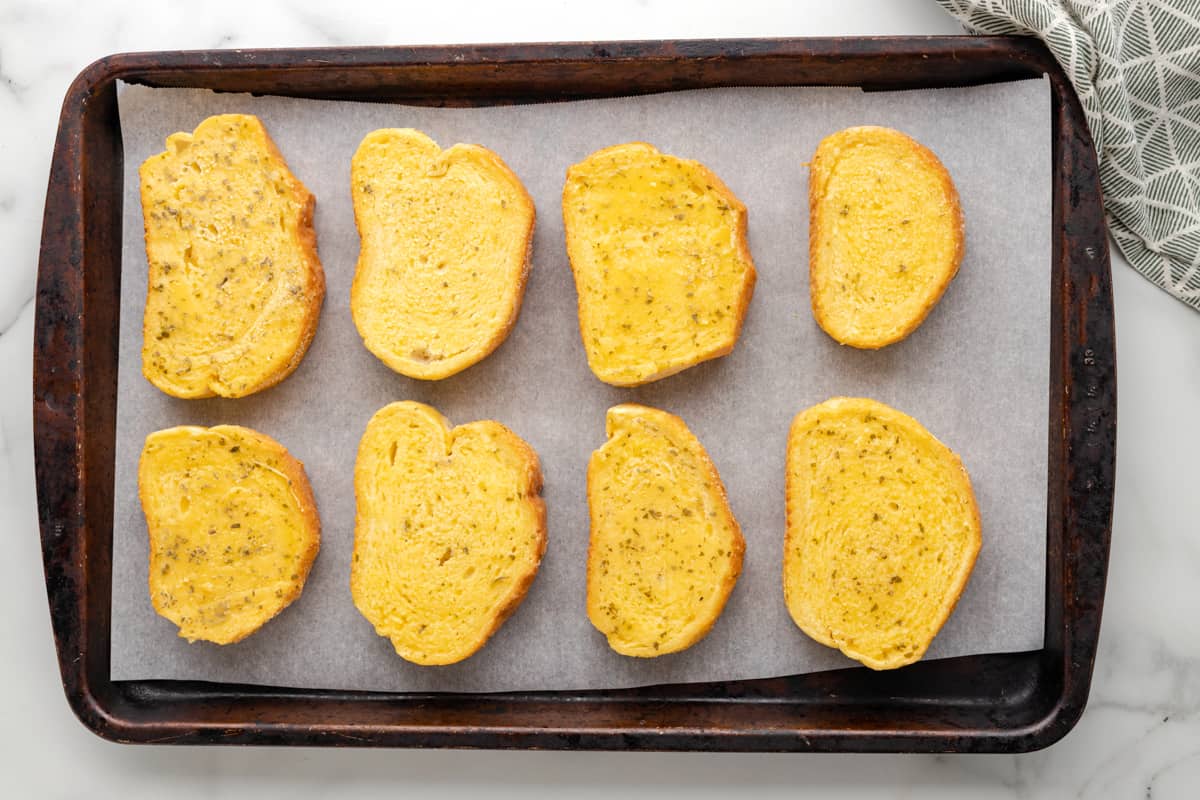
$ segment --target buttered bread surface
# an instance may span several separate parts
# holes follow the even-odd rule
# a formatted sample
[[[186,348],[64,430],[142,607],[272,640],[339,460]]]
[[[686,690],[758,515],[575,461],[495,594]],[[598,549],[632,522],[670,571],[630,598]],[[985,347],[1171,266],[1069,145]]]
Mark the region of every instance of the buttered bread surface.
[[[701,362],[730,353],[737,340],[755,282],[755,270],[747,245],[746,208],[716,175],[699,162],[661,153],[649,144],[634,142],[599,150],[568,170],[562,201],[568,253],[577,288],[580,331],[591,371],[601,380],[616,386],[634,386],[663,378]]]
[[[225,425],[209,428],[185,426],[158,431],[147,437],[140,460],[138,476],[139,493],[149,532],[149,588],[154,610],[177,625],[182,638],[225,644],[236,642],[258,629],[292,602],[300,594],[319,547],[320,521],[303,465],[275,440],[244,427]]]
[[[351,169],[352,195],[361,248],[351,292],[351,306],[356,326],[367,348],[392,369],[409,377],[432,380],[448,377],[480,361],[498,347],[516,322],[525,289],[535,218],[534,203],[517,177],[495,153],[476,145],[457,144],[444,151],[424,133],[411,129],[383,129],[367,134],[354,155]]]
[[[815,320],[835,341],[871,350],[902,340],[918,327],[937,303],[958,270],[964,251],[964,223],[957,192],[947,170],[930,150],[902,132],[876,126],[860,126],[841,131],[822,139],[810,167],[810,299]]]
[[[440,665],[461,661],[480,649],[520,603],[532,583],[546,546],[545,508],[540,495],[542,480],[537,454],[523,440],[496,421],[478,421],[452,428],[433,407],[405,400],[383,407],[370,421],[360,443],[355,469],[356,519],[351,585],[354,602],[379,635],[390,639],[398,655],[415,664]]]
[[[191,133],[176,133],[167,138],[165,151],[146,160],[140,167],[141,195],[149,273],[143,328],[142,371],[148,380],[167,394],[182,398],[241,397],[274,385],[296,369],[315,333],[325,289],[312,223],[314,198],[288,168],[261,122],[252,115],[230,114],[207,118]]]
[[[590,457],[587,484],[591,528],[587,570],[587,609],[589,618],[615,651],[628,656],[653,657],[687,649],[705,636],[718,618],[741,570],[745,542],[728,503],[723,484],[705,449],[677,415],[633,403],[611,407],[606,417],[607,442]]]
[[[918,661],[952,612],[970,576],[981,542],[980,518],[970,481],[961,459],[912,418],[873,399],[834,398],[796,415],[789,434],[787,449],[786,500],[787,516],[783,574],[785,600],[793,620],[809,636],[875,669],[891,669]]]

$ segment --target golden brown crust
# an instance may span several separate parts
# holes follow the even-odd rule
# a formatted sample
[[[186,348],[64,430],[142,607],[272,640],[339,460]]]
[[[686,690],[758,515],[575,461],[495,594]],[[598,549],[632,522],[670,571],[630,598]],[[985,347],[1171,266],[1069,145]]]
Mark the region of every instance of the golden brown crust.
[[[492,625],[482,635],[477,645],[464,658],[468,657],[482,648],[523,602],[539,570],[548,542],[545,504],[541,495],[543,488],[543,477],[540,467],[540,459],[531,446],[501,423],[493,423],[502,428],[515,446],[523,451],[528,469],[528,480],[525,491],[526,503],[534,509],[537,515],[537,556],[535,562],[516,585],[508,603],[497,612]]]
[[[731,568],[718,590],[720,601],[713,606],[716,612],[702,621],[701,626],[671,648],[650,654],[624,652],[616,647],[611,636],[607,636],[610,647],[624,655],[639,657],[654,657],[688,649],[706,636],[720,617],[741,573],[746,543],[740,527],[732,512],[727,493],[716,467],[701,444],[697,453],[705,471],[720,500],[718,504],[732,534],[732,544],[728,552]],[[598,630],[604,631],[603,616],[592,588],[597,578],[596,566],[599,560],[596,537],[590,534],[587,558],[586,582],[587,594],[586,606],[589,619]],[[680,439],[698,441],[681,417],[662,410],[636,403],[624,403],[612,408],[609,413],[622,409],[649,414],[659,423],[669,426]],[[595,459],[589,461],[586,483],[586,492],[589,503],[589,522],[592,532],[600,526],[598,504],[592,500],[601,494],[597,484]],[[612,431],[608,430],[608,437],[601,450],[612,442]]]
[[[243,396],[275,386],[295,371],[306,354],[316,332],[326,290],[325,274],[318,253],[314,222],[315,197],[299,179],[293,175],[293,189],[302,209],[298,230],[300,248],[310,272],[310,291],[306,293],[309,299],[300,340],[287,365],[274,374],[268,376],[256,387],[238,395]],[[263,130],[269,150],[290,175],[286,162],[275,144]]]
[[[314,496],[302,462],[294,457],[281,443],[266,435],[249,428],[233,425],[219,425],[205,430],[215,433],[239,437],[275,454],[279,459],[279,466],[289,480],[297,498],[306,525],[307,545],[300,557],[296,580],[290,582],[278,608],[269,616],[264,617],[228,638],[218,639],[198,637],[219,645],[231,644],[241,641],[277,616],[301,595],[308,576],[319,552],[321,539],[321,524]],[[155,536],[149,536],[148,582],[153,607],[160,616],[170,619],[166,609],[161,606],[156,586],[156,575],[160,574],[162,555],[158,552]],[[144,456],[139,462],[139,500],[144,510],[152,508],[144,472],[146,466]],[[150,435],[165,434],[197,426],[180,426],[159,431]],[[147,527],[152,529],[159,523],[147,515]]]
[[[301,217],[297,224],[298,248],[308,269],[309,284],[305,293],[306,309],[302,331],[289,360],[278,370],[263,376],[259,381],[244,388],[221,391],[209,381],[204,389],[193,392],[182,391],[172,385],[159,380],[157,375],[149,369],[143,358],[143,373],[146,379],[166,394],[184,399],[200,399],[218,396],[234,398],[246,396],[275,386],[296,370],[305,355],[315,335],[326,290],[325,276],[318,252],[313,218],[316,199],[300,179],[290,170],[284,157],[260,120],[254,115],[229,115],[246,117],[256,127],[270,158],[276,162],[281,172],[289,178],[288,183],[301,210]],[[140,182],[139,194],[143,213],[143,226],[144,238],[148,244],[152,233],[150,211],[153,201],[147,181],[143,178]],[[151,287],[161,280],[162,276],[153,260],[149,259],[146,307],[149,307]],[[150,340],[152,320],[144,315],[143,322],[143,341]],[[140,165],[139,176],[143,174],[154,157]],[[205,120],[193,132],[199,131]]]
[[[812,312],[819,326],[838,342],[860,349],[878,349],[903,340],[920,326],[940,300],[956,275],[965,253],[965,224],[959,196],[950,175],[942,163],[932,151],[916,140],[902,132],[880,126],[858,126],[827,136],[819,145],[810,165],[809,198],[810,223],[809,242],[809,287]],[[825,297],[823,274],[818,268],[820,246],[825,228],[822,202],[828,178],[834,165],[826,145],[835,137],[859,131],[864,132],[877,132],[904,140],[929,172],[936,175],[957,222],[956,249],[951,266],[938,283],[935,292],[922,306],[915,316],[894,335],[879,339],[870,337],[841,335],[830,323],[829,313],[821,299]]]
[[[518,192],[522,204],[529,213],[529,222],[525,232],[525,258],[520,272],[516,279],[517,286],[508,319],[481,347],[479,358],[471,363],[477,363],[486,358],[507,339],[519,317],[532,263],[533,236],[536,224],[536,209],[533,199],[520,179],[496,153],[480,145],[455,145],[451,150],[457,147],[469,148],[488,160],[495,168],[503,173]]]
[[[786,475],[784,557],[782,571],[785,601],[796,624],[811,638],[824,645],[838,649],[847,656],[874,670],[894,669],[919,661],[952,613],[968,582],[982,543],[982,524],[978,507],[966,468],[957,453],[948,448],[912,417],[886,405],[866,398],[835,397],[798,413],[789,428],[788,449],[795,447],[799,429],[807,422],[810,415],[828,409],[830,404],[847,403],[854,407],[897,422],[905,427],[911,435],[932,440],[943,454],[950,469],[946,470],[962,495],[969,499],[969,510],[972,517],[971,538],[952,581],[948,587],[929,637],[919,642],[915,651],[909,654],[899,654],[894,658],[881,660],[833,637],[817,617],[798,617],[794,609],[788,575],[787,553],[792,549],[794,540],[803,533],[803,509],[795,507],[792,488],[793,476],[790,467]]]
[[[406,660],[426,666],[443,666],[465,660],[480,650],[522,603],[535,579],[547,547],[546,507],[542,497],[543,479],[538,455],[528,443],[501,423],[491,420],[483,420],[452,427],[447,419],[431,406],[410,401],[401,401],[391,406],[403,404],[421,406],[441,423],[447,448],[451,447],[457,435],[465,428],[486,426],[505,438],[512,449],[520,453],[525,466],[526,480],[523,502],[535,511],[537,520],[536,538],[537,542],[536,557],[527,572],[521,575],[504,605],[498,609],[488,625],[480,628],[478,637],[467,648],[448,659],[433,658],[416,662],[399,653]],[[356,531],[352,553],[352,564],[360,564],[362,539],[357,532],[367,524],[360,500],[356,505],[355,527]],[[356,598],[370,589],[360,585],[360,572],[352,567],[350,579],[351,594]],[[358,479],[359,465],[356,463],[356,497],[358,493]]]
[[[742,290],[739,294],[739,301],[736,311],[736,322],[734,333],[727,346],[708,354],[698,362],[728,355],[739,339],[756,283],[757,274],[748,245],[748,214],[746,206],[740,201],[718,175],[705,165],[697,161],[691,161],[714,189],[736,213],[736,238],[739,254],[746,267]],[[648,380],[657,380],[681,370],[673,370],[660,374]]]
[[[703,362],[728,355],[739,340],[756,282],[756,271],[748,243],[748,210],[717,174],[699,161],[678,158],[699,171],[728,205],[736,212],[736,241],[739,254],[746,267],[742,289],[739,293],[734,332],[726,345],[706,351],[696,353],[694,360],[659,371],[641,380],[625,381],[597,375],[603,382],[620,387],[636,387],[668,377]],[[581,242],[567,215],[567,202],[573,171],[583,163],[616,152],[632,148],[646,150],[652,154],[661,154],[655,146],[643,141],[634,141],[603,148],[590,154],[585,161],[568,168],[562,194],[564,229],[568,259],[577,280],[579,271],[578,259],[573,255],[578,252]],[[583,327],[583,299],[581,295],[577,299],[577,317],[580,322],[580,333],[587,350],[587,334]]]
[[[458,373],[487,358],[506,340],[518,320],[530,271],[534,231],[536,224],[536,208],[532,197],[514,171],[494,152],[480,145],[459,143],[439,152],[448,160],[460,154],[482,160],[502,175],[516,193],[519,202],[528,214],[528,222],[524,234],[524,260],[515,279],[515,290],[506,321],[493,331],[486,340],[463,352],[435,362],[423,363],[397,357],[389,352],[373,348],[364,339],[364,343],[373,354],[393,370],[408,377],[425,380],[442,380]],[[351,293],[351,309],[356,321],[365,301],[360,298],[359,277],[365,264],[374,256],[369,237],[364,235],[364,197],[357,184],[352,183],[352,201],[356,227],[362,244],[357,262]],[[375,131],[364,138],[364,143],[373,135],[382,131]]]

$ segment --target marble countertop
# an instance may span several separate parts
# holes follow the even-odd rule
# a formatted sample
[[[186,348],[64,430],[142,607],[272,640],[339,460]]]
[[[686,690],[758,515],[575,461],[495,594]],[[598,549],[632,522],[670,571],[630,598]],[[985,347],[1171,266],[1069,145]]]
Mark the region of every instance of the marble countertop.
[[[34,281],[49,160],[60,105],[69,81],[91,60],[111,52],[155,49],[791,35],[947,34],[959,28],[929,0],[710,1],[674,4],[655,0],[612,0],[599,4],[442,1],[405,9],[400,3],[296,2],[174,4],[137,0],[82,3],[0,0],[0,240],[9,256],[0,271],[0,523],[5,552],[0,564],[1,687],[6,688],[5,725],[0,726],[0,764],[13,796],[241,797],[253,792],[297,797],[426,795],[505,797],[687,795],[718,798],[751,786],[760,797],[1200,797],[1200,496],[1195,479],[1200,467],[1200,316],[1142,279],[1113,253],[1120,375],[1117,496],[1106,608],[1090,703],[1079,726],[1062,741],[1041,753],[1022,756],[743,755],[348,751],[124,747],[100,741],[73,719],[62,694],[48,621],[35,511],[30,394]]]

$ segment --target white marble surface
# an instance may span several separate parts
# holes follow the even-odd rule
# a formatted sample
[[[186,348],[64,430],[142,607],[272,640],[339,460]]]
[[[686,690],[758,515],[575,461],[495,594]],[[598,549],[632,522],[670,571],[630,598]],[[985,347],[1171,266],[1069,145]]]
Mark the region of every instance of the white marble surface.
[[[7,257],[0,269],[0,603],[0,682],[6,703],[0,733],[0,763],[7,797],[243,797],[438,796],[442,797],[663,796],[725,797],[750,787],[761,797],[979,797],[1196,798],[1200,793],[1200,498],[1195,479],[1200,465],[1200,316],[1144,281],[1114,255],[1120,398],[1118,485],[1108,595],[1091,703],[1076,731],[1045,752],[1020,757],[836,756],[348,751],[124,747],[105,743],[85,731],[73,718],[62,696],[48,622],[34,504],[30,394],[33,286],[48,165],[59,106],[70,79],[92,59],[114,51],[212,47],[429,43],[720,36],[955,33],[957,26],[928,0],[755,1],[678,3],[614,0],[597,3],[469,3],[444,0],[407,9],[400,3],[172,2],[137,0],[79,3],[1,0],[0,15],[0,239]]]

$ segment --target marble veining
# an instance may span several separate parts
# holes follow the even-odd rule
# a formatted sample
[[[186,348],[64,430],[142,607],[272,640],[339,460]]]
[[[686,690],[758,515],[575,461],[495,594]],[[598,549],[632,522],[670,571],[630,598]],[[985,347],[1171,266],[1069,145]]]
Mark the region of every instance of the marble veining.
[[[845,0],[841,3],[698,0],[684,13],[670,3],[609,0],[602,5],[538,2],[470,4],[451,0],[406,9],[392,3],[311,0],[254,4],[214,0],[201,6],[134,0],[84,3],[7,0],[0,4],[0,232],[6,258],[0,268],[0,588],[0,640],[5,644],[0,669],[7,725],[0,726],[0,761],[13,796],[113,796],[242,797],[253,792],[296,796],[555,796],[655,796],[727,797],[751,786],[756,796],[858,798],[1200,798],[1200,496],[1195,483],[1200,447],[1200,316],[1147,283],[1114,255],[1120,377],[1118,486],[1107,601],[1091,700],[1080,725],[1055,747],[1028,756],[773,756],[765,755],[404,752],[116,747],[98,741],[73,719],[62,696],[48,623],[34,500],[30,391],[34,281],[49,160],[62,98],[71,79],[93,59],[113,51],[180,48],[560,40],[709,36],[955,33],[958,27],[926,0]]]

